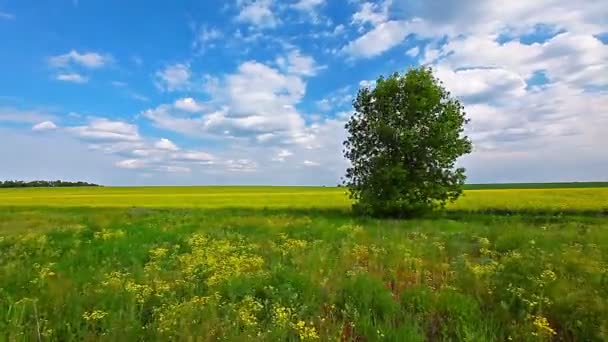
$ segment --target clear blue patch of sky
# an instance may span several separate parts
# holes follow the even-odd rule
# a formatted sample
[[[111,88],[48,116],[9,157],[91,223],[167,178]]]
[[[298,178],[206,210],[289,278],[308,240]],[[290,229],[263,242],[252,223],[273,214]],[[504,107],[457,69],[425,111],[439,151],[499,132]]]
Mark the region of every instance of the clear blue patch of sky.
[[[547,75],[545,70],[538,70],[533,73],[531,77],[526,80],[526,89],[529,89],[535,87],[541,86],[550,82],[550,80]]]
[[[517,34],[508,30],[500,33],[496,41],[500,44],[504,44],[511,41],[517,40],[521,43],[526,45],[530,45],[536,43],[543,43],[547,41],[560,34],[565,32],[565,30],[557,28],[556,26],[550,25],[540,23],[535,25],[531,31],[523,34]]]
[[[604,44],[608,44],[608,32],[603,32],[596,35],[594,36],[598,39]]]

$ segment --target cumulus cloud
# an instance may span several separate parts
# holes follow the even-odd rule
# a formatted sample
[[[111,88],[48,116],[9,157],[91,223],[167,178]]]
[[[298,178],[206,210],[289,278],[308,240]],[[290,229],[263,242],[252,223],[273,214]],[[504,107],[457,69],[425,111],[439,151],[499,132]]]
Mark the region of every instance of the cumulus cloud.
[[[178,63],[176,64],[170,65],[161,70],[157,71],[155,75],[157,80],[156,84],[160,89],[168,91],[184,90],[190,87],[191,72],[189,64]]]
[[[304,76],[312,76],[316,75],[318,71],[325,68],[317,65],[313,57],[304,55],[298,50],[293,50],[288,53],[286,57],[280,56],[282,57],[277,58],[277,63],[280,68],[292,74]]]
[[[170,140],[165,138],[162,138],[154,144],[155,149],[170,151],[176,151],[180,149]]]
[[[566,82],[579,84],[608,85],[608,78],[604,77],[602,71],[608,71],[608,47],[592,35],[578,35],[567,32],[558,35],[542,43],[524,44],[519,41],[514,40],[502,44],[497,41],[495,35],[484,36],[480,35],[467,36],[455,39],[440,47],[428,49],[425,53],[425,62],[432,62],[454,68],[478,66],[503,68],[517,73],[527,79],[536,71],[544,70],[552,82]]]
[[[51,121],[55,119],[55,116],[41,110],[26,110],[8,107],[0,107],[0,122],[25,123],[33,124],[37,124],[46,121]]]
[[[298,0],[298,1],[290,6],[293,8],[302,11],[308,12],[313,11],[318,7],[324,4],[326,0]]]
[[[420,53],[420,48],[417,46],[411,48],[406,51],[406,55],[407,55],[413,58],[418,57],[418,56]]]
[[[177,109],[189,112],[196,112],[200,111],[204,108],[201,104],[197,103],[197,101],[190,97],[186,98],[182,98],[175,101],[174,106]]]
[[[195,37],[192,43],[192,47],[202,52],[206,49],[215,47],[215,41],[222,39],[224,35],[218,28],[210,27],[205,25],[201,25],[195,33]]]
[[[79,138],[86,140],[102,142],[106,141],[113,142],[133,142],[141,140],[137,126],[121,121],[114,121],[103,118],[96,118],[91,120],[87,125],[71,127],[67,128],[68,131]]]
[[[343,111],[348,108],[350,108],[352,103],[354,90],[350,86],[346,86],[335,90],[327,94],[326,97],[320,100],[316,101],[317,108],[323,112],[334,112]]]
[[[88,81],[88,77],[80,75],[81,74],[75,73],[61,73],[63,74],[58,74],[56,77],[57,80],[67,82],[78,83],[80,84],[89,82]]]
[[[320,163],[313,161],[308,160],[304,160],[303,163],[304,165],[309,167],[314,166],[319,166],[320,164]]]
[[[518,74],[508,70],[496,67],[473,68],[467,69],[451,69],[440,65],[436,70],[436,76],[443,81],[447,88],[454,94],[463,98],[469,102],[481,101],[486,102],[496,98],[508,96],[521,96],[525,94],[527,85],[524,78]]]
[[[256,170],[257,166],[257,165],[254,161],[247,159],[239,159],[237,160],[227,160],[225,163],[226,170],[234,172],[252,172]]]
[[[49,63],[52,67],[59,68],[66,68],[76,66],[80,66],[93,69],[102,67],[106,65],[112,61],[112,57],[109,55],[105,55],[94,52],[88,52],[80,53],[76,50],[72,50],[65,54],[49,57]]]
[[[385,22],[388,20],[388,12],[392,2],[391,0],[386,0],[381,3],[365,2],[361,3],[360,9],[352,15],[352,24],[364,24],[369,23],[375,26]]]
[[[294,154],[290,151],[286,149],[280,149],[276,154],[272,161],[283,162],[289,157],[293,155]]]
[[[126,159],[128,160],[123,160],[116,162],[116,166],[120,168],[131,169],[138,169],[143,168],[147,166],[145,162],[145,161],[137,159]]]
[[[302,116],[295,108],[305,94],[305,83],[299,75],[284,73],[267,65],[253,61],[248,61],[241,64],[235,73],[228,75],[222,79],[212,93],[213,101],[217,107],[195,115],[187,114],[197,107],[193,101],[179,101],[172,105],[163,105],[145,111],[141,114],[159,127],[193,136],[207,136],[212,135],[219,136],[252,137],[272,133],[278,136],[285,136],[302,129],[304,122]]]
[[[273,28],[277,26],[280,21],[275,15],[272,9],[272,0],[250,0],[248,1],[240,1],[242,4],[240,11],[236,19],[237,21],[247,23],[256,27],[263,28]]]
[[[51,121],[44,121],[37,124],[32,127],[32,131],[48,131],[57,129],[57,125],[55,124]]]
[[[387,21],[379,24],[370,31],[344,46],[342,51],[355,58],[368,58],[377,56],[390,49],[396,46],[404,40],[410,30],[407,22],[403,21]]]

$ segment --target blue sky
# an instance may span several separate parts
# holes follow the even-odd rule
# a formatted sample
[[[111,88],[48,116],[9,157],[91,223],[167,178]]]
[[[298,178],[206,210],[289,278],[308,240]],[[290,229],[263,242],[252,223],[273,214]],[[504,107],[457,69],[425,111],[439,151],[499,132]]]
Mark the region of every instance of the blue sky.
[[[468,169],[469,182],[608,180],[608,139],[604,131],[608,124],[608,9],[602,1],[575,2],[560,0],[520,1],[476,1],[334,0],[130,1],[57,0],[53,1],[0,1],[0,179],[66,179],[91,181],[109,185],[178,184],[221,184],[336,185],[348,164],[341,156],[341,144],[345,137],[343,126],[350,114],[352,98],[360,86],[372,86],[378,76],[421,64],[432,66],[448,88],[462,100],[471,122],[466,131],[475,144],[474,152],[458,162]]]

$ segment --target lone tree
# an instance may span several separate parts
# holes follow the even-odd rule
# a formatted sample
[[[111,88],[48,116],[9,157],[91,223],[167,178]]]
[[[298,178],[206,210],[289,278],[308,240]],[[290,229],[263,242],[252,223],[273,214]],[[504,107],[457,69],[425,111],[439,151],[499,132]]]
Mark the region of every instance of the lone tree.
[[[344,154],[351,162],[343,182],[349,189],[355,212],[368,215],[407,217],[416,215],[438,208],[443,208],[447,202],[453,201],[459,197],[466,178],[464,168],[454,168],[457,158],[472,151],[472,143],[463,133],[467,121],[463,107],[443,86],[441,81],[435,78],[430,68],[420,67],[408,70],[403,76],[396,72],[387,78],[381,76],[373,89],[366,87],[361,88],[353,103],[355,112],[345,127],[350,135],[344,143]]]

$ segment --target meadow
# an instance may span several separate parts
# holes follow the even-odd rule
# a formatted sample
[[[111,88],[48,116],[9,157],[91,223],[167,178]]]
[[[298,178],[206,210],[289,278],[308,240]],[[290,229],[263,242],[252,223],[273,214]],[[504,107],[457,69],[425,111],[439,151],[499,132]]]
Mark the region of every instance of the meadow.
[[[608,341],[608,187],[551,188],[535,187],[523,189],[466,190],[464,196],[441,214],[413,220],[384,220],[352,217],[344,189],[311,187],[221,187],[0,189],[0,341],[86,341],[247,340],[436,341]]]

